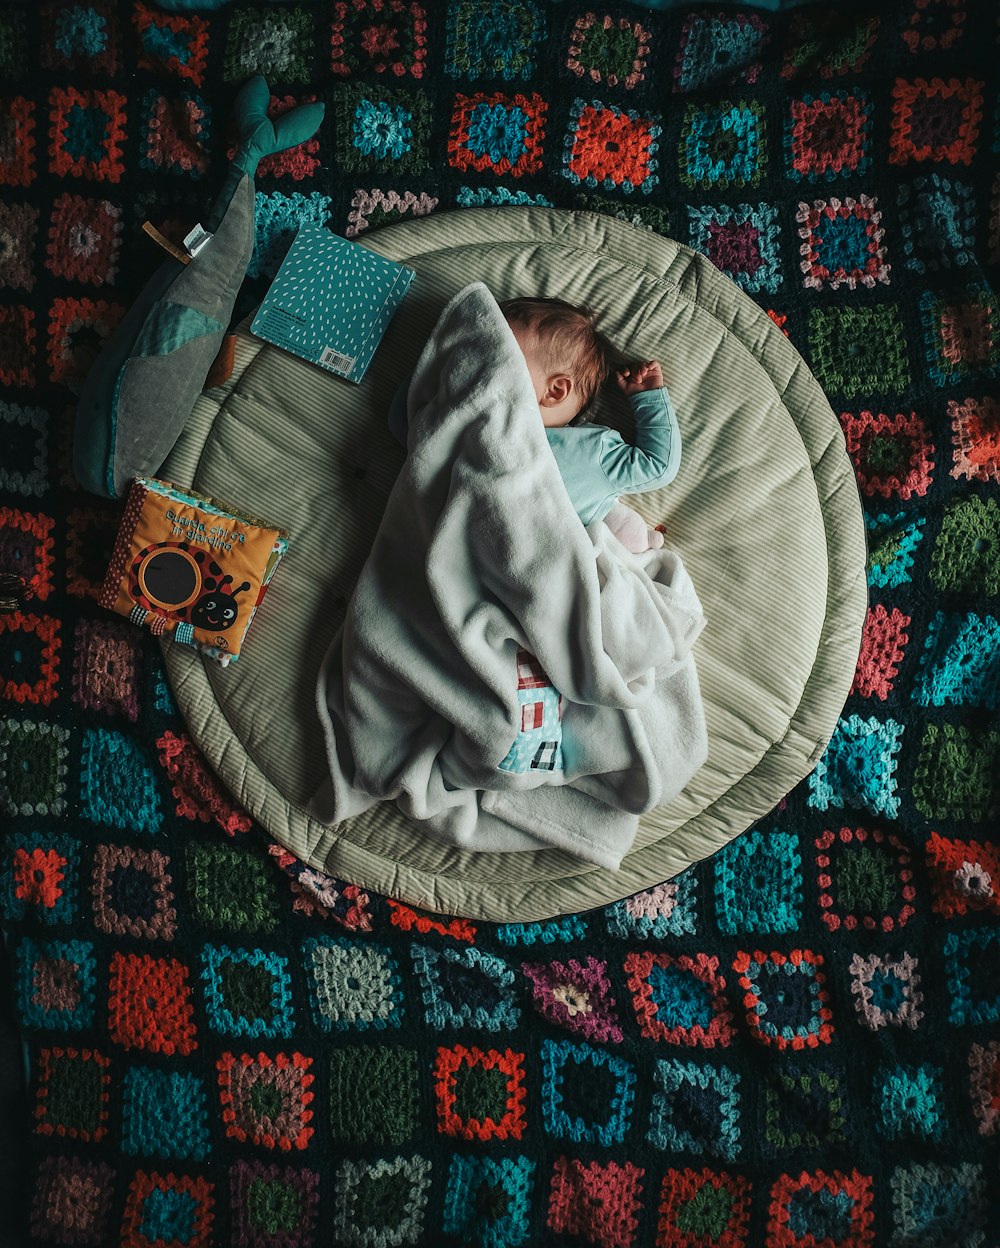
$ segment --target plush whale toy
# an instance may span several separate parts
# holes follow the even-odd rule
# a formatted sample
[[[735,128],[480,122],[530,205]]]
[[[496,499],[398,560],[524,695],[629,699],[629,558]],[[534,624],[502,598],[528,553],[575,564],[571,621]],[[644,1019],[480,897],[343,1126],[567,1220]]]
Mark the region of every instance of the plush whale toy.
[[[307,141],[318,130],[326,107],[321,103],[302,104],[272,121],[266,112],[270,96],[266,80],[258,74],[242,87],[233,105],[241,141],[205,223],[185,239],[187,252],[165,259],[111,336],[84,381],[77,408],[72,466],[79,484],[97,495],[122,497],[135,476],[150,476],[162,463],[182,431],[222,344],[254,245],[254,174],[261,158]]]

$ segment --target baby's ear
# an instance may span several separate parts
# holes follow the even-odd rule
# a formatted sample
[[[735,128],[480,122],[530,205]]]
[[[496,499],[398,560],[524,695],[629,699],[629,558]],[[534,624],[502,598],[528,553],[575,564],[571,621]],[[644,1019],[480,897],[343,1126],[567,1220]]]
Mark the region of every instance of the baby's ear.
[[[546,388],[541,400],[542,406],[556,406],[568,399],[574,390],[574,383],[571,377],[565,374],[556,374],[549,377],[546,384]]]

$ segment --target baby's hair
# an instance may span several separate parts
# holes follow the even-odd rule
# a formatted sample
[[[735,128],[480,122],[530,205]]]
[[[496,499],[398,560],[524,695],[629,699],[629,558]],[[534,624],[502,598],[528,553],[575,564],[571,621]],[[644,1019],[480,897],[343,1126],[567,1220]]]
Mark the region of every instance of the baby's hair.
[[[606,380],[618,357],[617,351],[606,337],[596,328],[594,312],[588,307],[574,305],[558,298],[540,297],[523,297],[504,301],[498,304],[506,319],[531,328],[540,342],[545,342],[552,366],[568,368],[572,373],[582,398],[581,411],[589,405]]]

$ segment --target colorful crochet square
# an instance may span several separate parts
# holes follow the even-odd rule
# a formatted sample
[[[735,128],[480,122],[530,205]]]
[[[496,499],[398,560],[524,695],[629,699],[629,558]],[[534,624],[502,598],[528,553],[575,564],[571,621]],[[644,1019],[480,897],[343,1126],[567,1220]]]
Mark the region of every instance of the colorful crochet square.
[[[731,1161],[739,1155],[741,1148],[740,1078],[737,1072],[725,1066],[710,1066],[674,1059],[660,1059],[655,1062],[654,1084],[658,1090],[653,1093],[647,1140],[656,1147],[671,1152],[683,1151],[702,1156],[712,1156]]]
[[[255,245],[247,270],[247,276],[252,278],[263,277],[269,279],[274,277],[300,225],[307,222],[319,226],[325,225],[330,214],[331,202],[330,197],[314,192],[304,196],[296,191],[287,196],[280,192],[263,193],[258,191],[255,197]]]
[[[13,575],[23,579],[29,600],[45,603],[52,589],[52,561],[54,519],[42,513],[21,511],[15,508],[0,507],[0,573]]]
[[[850,1244],[852,1248],[867,1248],[875,1243],[872,1178],[853,1169],[849,1174],[817,1170],[811,1173],[803,1172],[796,1177],[783,1173],[772,1186],[767,1231],[769,1248],[802,1248],[823,1243]]]
[[[860,1024],[873,1032],[888,1026],[915,1029],[925,1014],[921,1007],[924,997],[918,986],[921,981],[917,959],[904,952],[897,957],[873,955],[866,957],[855,953],[849,965],[851,991]]]
[[[439,1047],[434,1067],[435,1106],[439,1132],[467,1140],[521,1140],[526,1126],[525,1101],[527,1094],[525,1083],[524,1054],[510,1050],[484,1050],[459,1044],[451,1048]]]
[[[971,1163],[945,1166],[929,1162],[896,1167],[891,1176],[894,1240],[899,1243],[938,1245],[984,1242],[988,1216],[988,1198],[981,1164]]]
[[[806,802],[808,806],[821,810],[857,806],[894,819],[900,806],[896,780],[897,754],[901,748],[904,725],[892,719],[863,718],[854,714],[846,718],[840,718],[832,740],[808,780],[810,792]]]
[[[456,94],[447,149],[449,164],[456,168],[519,177],[541,170],[547,103],[539,96],[476,93],[470,96]]]
[[[802,914],[802,883],[801,858],[796,834],[777,831],[766,832],[754,829],[728,843],[714,858],[716,918],[719,930],[731,935],[747,933],[793,931],[800,925]]]
[[[928,625],[920,672],[916,679],[912,698],[920,706],[970,705],[981,706],[992,712],[1000,702],[1000,621],[990,615],[973,614],[953,615],[937,612]]]
[[[929,160],[935,163],[945,161],[952,165],[970,165],[974,156],[982,117],[983,83],[974,79],[944,81],[935,77],[929,82],[920,77],[911,82],[897,78],[892,92],[893,104],[888,161],[897,165]]]
[[[790,1152],[800,1153],[804,1150],[814,1150],[847,1143],[845,1107],[848,1089],[842,1069],[807,1068],[791,1065],[765,1074],[763,1085],[764,1140],[767,1152],[775,1156]]]
[[[505,1248],[509,1245],[522,1244],[528,1241],[531,1209],[530,1202],[536,1163],[525,1157],[502,1158],[468,1157],[452,1155],[445,1196],[443,1229],[446,1234],[458,1237],[459,1242],[481,1245],[485,1248]]]
[[[168,97],[152,89],[143,96],[139,167],[199,178],[204,174],[208,166],[210,135],[209,109],[201,97],[188,92]]]
[[[682,28],[680,46],[674,70],[674,90],[684,93],[737,81],[755,84],[762,68],[760,56],[769,41],[769,28],[761,18],[755,15],[690,14]]]
[[[263,1053],[235,1055],[226,1051],[217,1062],[220,1103],[228,1137],[271,1149],[278,1148],[286,1152],[307,1147],[315,1129],[309,1125],[315,1113],[310,1107],[315,1095],[310,1089],[316,1077],[309,1072],[314,1060],[294,1051],[291,1055],[279,1052],[273,1058]]]
[[[176,800],[175,813],[183,817],[205,823],[213,822],[230,836],[249,831],[253,822],[233,801],[186,733],[168,730],[155,741],[160,761],[172,783],[171,793]]]
[[[358,187],[353,196],[345,234],[352,239],[365,230],[407,218],[428,215],[437,207],[439,200],[423,191],[418,195],[408,190],[401,194],[395,191],[384,192],[374,187],[370,192]]]
[[[314,1242],[319,1200],[319,1174],[311,1170],[258,1162],[239,1161],[230,1168],[230,1187],[235,1241],[247,1248],[311,1248]]]
[[[627,940],[659,940],[666,937],[695,933],[697,919],[696,908],[697,877],[695,873],[688,871],[665,883],[632,895],[604,910],[609,934]]]
[[[509,946],[524,945],[529,947],[539,944],[546,946],[559,942],[567,943],[584,938],[587,934],[588,926],[586,920],[577,915],[566,915],[544,923],[507,924],[497,927],[497,939],[503,944]]]
[[[869,931],[889,932],[902,928],[915,913],[916,890],[913,883],[912,857],[906,846],[894,835],[875,829],[841,827],[837,832],[827,829],[815,839],[817,879],[822,920],[830,931],[863,929]]]
[[[114,91],[87,90],[54,87],[50,94],[50,171],[60,176],[70,175],[117,184],[125,171],[123,155],[126,97]]]
[[[829,1044],[834,1030],[828,994],[824,987],[823,956],[807,950],[793,949],[787,955],[777,952],[766,954],[758,950],[738,953],[732,964],[744,993],[743,1004],[751,1031],[765,1044],[781,1049],[816,1048],[820,1043]]]
[[[970,1046],[969,1057],[970,1076],[969,1081],[969,1090],[974,1114],[977,1120],[979,1135],[1000,1135],[1000,1042],[989,1041],[984,1045],[975,1043]]]
[[[165,13],[146,4],[141,0],[136,0],[133,18],[138,44],[138,68],[149,71],[159,78],[170,76],[179,78],[198,88],[202,86],[206,69],[209,41],[209,24],[204,18],[191,14]]]
[[[995,844],[946,838],[933,831],[924,846],[927,871],[933,893],[932,906],[935,912],[949,919],[971,913],[1000,914],[1000,854]]]
[[[335,88],[334,97],[337,120],[336,158],[343,169],[350,172],[420,173],[428,168],[431,119],[430,99],[420,91],[377,86],[365,87],[344,83]]]
[[[1000,928],[993,926],[947,933],[944,943],[947,982],[951,998],[949,1021],[956,1026],[973,1024],[996,1023],[1000,1020],[1000,976],[997,969],[1000,964]]]
[[[292,7],[277,9],[270,7],[266,9],[244,9],[235,12],[230,20],[222,74],[225,82],[241,83],[255,74],[261,74],[271,82],[308,82],[313,76],[315,38],[311,13],[306,8]]]
[[[209,1023],[213,1030],[224,1035],[274,1039],[291,1037],[294,1027],[294,1016],[288,958],[276,953],[267,953],[259,949],[247,950],[206,944],[203,948],[201,977],[204,982],[205,1005]]]
[[[983,592],[988,595],[1000,594],[1000,507],[993,498],[981,499],[973,495],[955,500],[946,508],[932,555],[930,578],[934,585],[943,592]]]
[[[541,6],[532,0],[454,0],[448,7],[444,71],[453,78],[463,77],[476,82],[479,78],[528,79],[535,73],[537,52],[545,37],[545,19]]]
[[[0,615],[0,700],[32,705],[49,706],[57,696],[59,679],[60,624],[57,619],[16,613]]]
[[[78,1031],[91,1027],[93,1023],[96,997],[96,961],[92,942],[62,941],[38,942],[25,938],[18,944],[16,961],[16,984],[18,1009],[25,1027],[53,1031]]]
[[[109,935],[172,941],[176,933],[177,925],[169,857],[158,850],[141,850],[131,846],[100,844],[95,848],[91,887],[95,927]]]
[[[515,974],[504,959],[472,947],[464,949],[435,948],[412,944],[411,955],[420,986],[427,1025],[438,1032],[446,1028],[468,1027],[491,1032],[514,1029],[520,1021],[521,1011],[515,1000]]]
[[[921,813],[934,820],[952,819],[982,823],[994,812],[1000,792],[1000,732],[991,731],[974,733],[964,725],[928,724],[925,730],[913,782],[913,801]]]
[[[286,150],[265,157],[259,162],[256,178],[289,176],[297,182],[314,176],[317,169],[321,167],[319,139],[314,137]],[[273,121],[303,103],[315,102],[317,96],[311,94],[298,97],[290,95],[282,96],[271,96],[267,108],[267,116]],[[237,142],[232,142],[227,149],[227,157],[230,161],[236,156]]]
[[[36,278],[33,269],[33,261],[39,209],[28,204],[0,204],[0,289],[22,289],[30,292],[34,287]]]
[[[859,199],[834,197],[809,203],[800,201],[796,219],[799,224],[800,248],[803,285],[808,289],[837,289],[842,285],[853,291],[859,284],[872,289],[877,282],[889,284],[890,267],[885,260],[884,232],[881,226],[881,213],[877,208],[877,199],[862,194]]]
[[[0,432],[5,450],[5,464],[0,467],[0,488],[10,493],[41,497],[48,488],[49,414],[44,408],[28,407],[16,403],[0,402]]]
[[[30,915],[33,922],[50,925],[70,922],[76,912],[80,845],[77,839],[63,835],[36,831],[9,837],[4,847],[3,871],[0,875],[0,908],[7,921],[22,921]]]
[[[335,1031],[399,1028],[404,1011],[399,965],[388,948],[368,942],[357,942],[342,938],[321,937],[309,940],[301,947],[309,983],[314,1022],[325,1032]]]
[[[541,1090],[541,1110],[546,1131],[551,1137],[606,1146],[622,1143],[629,1128],[637,1079],[634,1065],[620,1057],[586,1044],[546,1040],[541,1044],[541,1064],[543,1075]]]
[[[422,5],[408,0],[337,0],[333,6],[333,21],[331,31],[331,72],[338,76],[374,72],[400,78],[408,74],[415,79],[423,78],[426,59],[426,10]]]
[[[121,517],[120,509],[109,504],[74,509],[68,513],[66,534],[67,594],[77,597],[99,598],[106,570],[113,550],[115,538]],[[0,552],[3,544],[2,530],[0,530]],[[0,554],[0,570],[2,570],[2,554]]]
[[[891,1140],[910,1138],[927,1139],[941,1139],[947,1120],[944,1094],[941,1080],[942,1068],[931,1065],[907,1066],[897,1065],[879,1067],[873,1081],[873,1102],[877,1109],[876,1125],[881,1134]]]
[[[522,963],[521,970],[531,986],[534,1007],[539,1014],[548,1021],[591,1040],[621,1044],[623,1035],[618,1012],[607,970],[607,963],[588,956],[583,964],[573,958],[564,962],[556,960],[540,963]]]
[[[825,79],[856,73],[868,62],[879,32],[879,17],[847,12],[820,11],[794,14],[789,25],[784,62],[781,71],[781,78],[809,77],[816,74]]]
[[[374,1244],[399,1245],[419,1243],[423,1237],[426,1209],[431,1182],[432,1162],[416,1155],[408,1159],[403,1157],[356,1162],[346,1161],[338,1167],[333,1178],[333,1214],[328,1230],[338,1238],[334,1242],[361,1247]]]
[[[717,188],[756,186],[764,176],[767,166],[765,112],[763,106],[756,102],[731,104],[728,100],[715,105],[689,105],[686,110],[679,146],[681,182],[690,187]]]
[[[825,390],[853,398],[871,395],[894,395],[908,390],[911,378],[907,355],[906,336],[896,304],[873,307],[812,308],[809,317],[809,339],[814,371]]]
[[[0,185],[23,187],[29,186],[36,176],[35,159],[35,102],[19,96],[0,99]]]
[[[542,195],[533,195],[521,190],[511,192],[508,188],[501,186],[473,188],[463,185],[455,194],[455,204],[461,207],[475,207],[491,204],[500,206],[517,205],[515,206],[534,205],[549,207],[554,206],[551,200]]]
[[[911,53],[949,49],[964,35],[966,17],[965,0],[913,0],[913,5],[906,29],[900,32],[901,37]]]
[[[845,434],[848,451],[854,464],[860,488],[865,497],[900,498],[909,500],[914,494],[923,497],[930,488],[934,466],[935,449],[924,421],[912,411],[909,416],[899,413],[891,417],[882,412],[874,413],[866,410],[856,414],[842,413],[840,418]]]
[[[659,181],[657,151],[661,130],[660,117],[655,114],[644,116],[632,109],[623,109],[595,100],[589,103],[578,98],[571,107],[563,154],[563,175],[575,184],[633,193],[637,190],[647,195]]]
[[[626,17],[614,18],[607,14],[600,18],[594,12],[588,12],[578,17],[570,36],[566,67],[578,78],[586,76],[596,84],[603,82],[610,87],[621,85],[630,90],[644,80],[651,37],[638,21],[631,21]]]
[[[0,723],[0,809],[8,815],[60,817],[66,810],[66,784],[69,730],[48,722],[8,718]]]
[[[35,1132],[40,1135],[57,1135],[62,1138],[77,1139],[90,1143],[97,1143],[107,1134],[109,1113],[110,1059],[93,1050],[52,1047],[39,1050],[35,1097]]]
[[[710,1048],[729,1045],[733,1037],[732,1015],[725,994],[726,977],[719,973],[719,958],[701,952],[695,955],[636,952],[627,955],[624,961],[627,983],[641,1034],[647,1038],[682,1045]]]
[[[953,448],[953,465],[949,472],[954,479],[964,478],[971,480],[1000,482],[1000,402],[990,396],[979,399],[969,398],[961,402],[949,399],[948,410],[952,428]],[[995,507],[995,500],[987,500],[987,505]],[[979,501],[973,496],[968,502]]]
[[[276,921],[274,885],[266,863],[251,853],[209,842],[192,844],[187,850],[188,889],[194,915],[204,926],[221,930],[251,933],[272,931]]]
[[[47,356],[49,368],[49,380],[54,384],[65,386],[75,395],[79,394],[83,381],[101,350],[126,311],[123,305],[100,300],[69,298],[55,298],[50,308],[49,315]]]
[[[108,1010],[108,1031],[113,1041],[126,1049],[141,1049],[170,1056],[174,1055],[187,1056],[198,1047],[188,966],[174,958],[156,958],[146,955],[115,953],[111,959]]]
[[[162,826],[163,814],[157,777],[145,748],[136,737],[112,730],[100,728],[84,730],[80,767],[80,789],[81,811],[85,818],[108,826],[150,833],[157,833]]]
[[[135,723],[139,713],[138,685],[140,648],[135,630],[127,625],[109,621],[78,620],[76,630],[73,669],[73,698],[82,708],[125,717]]]
[[[45,265],[55,276],[95,285],[112,284],[117,275],[122,226],[122,209],[109,201],[66,193],[56,198],[53,204]]]
[[[122,1148],[126,1154],[169,1159],[189,1159],[202,1162],[211,1152],[207,1096],[204,1082],[198,1074],[133,1066],[126,1069],[123,1087],[122,1122]]]
[[[865,620],[859,657],[851,692],[864,697],[877,697],[884,702],[892,692],[909,638],[908,630],[912,618],[894,607],[889,611],[879,602],[869,610]]]
[[[176,1244],[188,1248],[213,1248],[214,1184],[205,1179],[167,1173],[166,1177],[154,1172],[148,1174],[139,1170],[130,1185],[125,1203],[121,1232],[120,1248],[173,1248]]]
[[[90,73],[112,76],[117,73],[119,66],[119,33],[113,5],[109,0],[93,0],[69,5],[63,0],[49,0],[42,6],[41,17],[42,23],[41,62],[46,69]]]
[[[919,274],[964,267],[975,262],[975,199],[972,187],[931,173],[899,188],[897,200],[901,226],[901,236],[906,268]]]
[[[412,1138],[421,1120],[421,1104],[418,1084],[417,1055],[415,1050],[383,1045],[376,1047],[336,1047],[329,1053],[329,1119],[333,1139],[343,1143],[366,1143],[399,1146]]]
[[[35,338],[34,313],[24,305],[0,305],[0,384],[12,387],[33,387],[35,376]]]
[[[389,898],[387,902],[390,913],[390,920],[394,928],[408,932],[415,931],[422,935],[432,932],[470,944],[476,943],[476,926],[461,917],[449,918],[436,918],[432,915]]]
[[[716,1248],[746,1248],[750,1213],[750,1183],[743,1177],[705,1168],[700,1171],[689,1169],[667,1170],[662,1181],[657,1243],[678,1248],[703,1248],[706,1244]]]
[[[663,234],[669,234],[669,215],[666,209],[642,203],[615,201],[604,196],[578,191],[575,196],[575,204],[586,211],[602,213],[640,228]],[[538,197],[538,202],[543,202],[547,202]]]
[[[867,577],[870,588],[896,588],[911,581],[914,553],[922,538],[927,517],[911,517],[902,512],[893,514],[883,513],[865,516],[868,533]]]
[[[690,226],[690,245],[707,256],[716,267],[733,279],[745,290],[752,293],[777,291],[782,281],[780,264],[779,231],[776,207],[765,203],[752,205],[688,207]]]
[[[965,287],[964,297],[942,296],[926,290],[921,297],[920,306],[924,332],[927,371],[938,386],[963,385],[972,380],[995,380],[1000,373],[1000,312],[996,297],[988,286],[977,284]]]
[[[551,1177],[547,1228],[556,1234],[571,1235],[596,1248],[632,1248],[642,1206],[645,1170],[629,1162],[588,1162],[563,1156],[556,1159]]]
[[[72,1156],[46,1156],[37,1166],[30,1220],[31,1235],[61,1245],[100,1245],[108,1243],[110,1206],[113,1198],[115,1173],[112,1167],[102,1162],[82,1161]]]
[[[870,165],[869,157],[872,108],[868,96],[861,92],[838,91],[834,93],[824,92],[818,96],[807,94],[790,102],[790,118],[785,127],[785,150],[789,177],[795,180],[830,180],[851,173],[866,173]]]

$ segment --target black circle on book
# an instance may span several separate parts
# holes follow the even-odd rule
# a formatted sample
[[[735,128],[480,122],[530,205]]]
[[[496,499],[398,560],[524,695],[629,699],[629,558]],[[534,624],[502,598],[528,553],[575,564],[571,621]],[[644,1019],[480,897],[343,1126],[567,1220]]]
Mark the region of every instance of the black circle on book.
[[[139,570],[139,580],[143,591],[150,601],[162,607],[177,609],[190,603],[197,596],[201,582],[200,572],[191,556],[186,552],[173,547],[152,552],[144,559]]]

